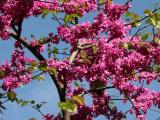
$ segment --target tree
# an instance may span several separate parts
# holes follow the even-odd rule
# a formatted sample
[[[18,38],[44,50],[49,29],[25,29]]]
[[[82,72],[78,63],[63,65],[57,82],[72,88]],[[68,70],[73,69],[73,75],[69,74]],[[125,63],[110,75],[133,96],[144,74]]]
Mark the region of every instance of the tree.
[[[156,5],[154,11],[147,9],[144,11],[145,15],[144,17],[132,12],[129,12],[132,0],[129,1],[122,5],[114,3],[114,1],[110,0],[52,0],[54,1],[47,0],[43,1],[37,0],[0,0],[0,36],[3,41],[11,38],[15,40],[15,49],[12,54],[10,62],[4,62],[0,67],[0,77],[2,81],[1,89],[3,90],[0,95],[0,110],[5,109],[4,103],[8,101],[16,102],[22,106],[29,104],[41,114],[44,120],[78,120],[82,119],[87,120],[91,120],[102,114],[108,119],[117,120],[125,119],[128,114],[135,114],[137,119],[138,120],[145,120],[147,111],[153,106],[159,107],[160,103],[160,92],[151,90],[149,87],[152,82],[159,82],[160,68],[160,13],[158,5]],[[29,83],[34,79],[43,80],[45,74],[49,75],[52,79],[57,89],[59,97],[59,107],[62,111],[57,115],[43,114],[40,108],[45,103],[36,104],[34,100],[27,101],[18,98],[14,90],[21,86]],[[35,17],[40,16],[45,19],[47,14],[51,14],[54,21],[60,23],[57,28],[57,33],[49,33],[48,36],[42,37],[38,39],[32,35],[32,41],[22,36],[22,24],[26,19],[30,19],[31,15]],[[122,101],[124,105],[128,102],[132,105],[128,111],[119,111],[117,106],[113,103],[117,101]],[[79,20],[88,13],[93,13],[94,17],[93,22],[86,22],[80,23]],[[61,53],[59,48],[55,47],[55,45],[62,44],[61,40],[69,44],[70,48],[64,48]],[[85,103],[84,96],[90,96],[92,100],[92,106]],[[110,89],[114,89],[118,91],[120,97],[116,98],[109,91]],[[27,49],[36,57],[34,58],[29,58],[24,55]],[[87,81],[88,87],[82,85],[83,81]],[[58,54],[65,56],[64,59],[57,57]],[[121,17],[125,15],[124,19]]]

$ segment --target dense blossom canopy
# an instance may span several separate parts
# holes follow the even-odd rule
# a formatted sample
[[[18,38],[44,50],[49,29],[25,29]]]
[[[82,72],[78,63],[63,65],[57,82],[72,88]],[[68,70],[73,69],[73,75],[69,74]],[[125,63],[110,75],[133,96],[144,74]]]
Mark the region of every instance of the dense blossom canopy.
[[[72,113],[70,117],[73,120],[91,120],[100,115],[105,115],[108,119],[119,120],[125,117],[124,111],[119,111],[117,106],[111,108],[109,104],[114,98],[106,89],[112,88],[118,90],[123,103],[124,105],[128,100],[131,104],[129,112],[136,115],[137,120],[145,120],[147,111],[153,106],[160,106],[160,92],[151,90],[145,86],[150,85],[152,82],[157,81],[159,77],[160,53],[160,44],[153,40],[144,41],[141,36],[134,35],[130,35],[129,32],[132,28],[131,24],[128,24],[122,20],[122,16],[131,6],[129,2],[124,5],[117,4],[108,0],[104,1],[103,3],[99,3],[95,0],[47,0],[43,1],[37,0],[0,0],[0,37],[2,40],[6,40],[13,36],[17,41],[15,43],[15,49],[12,54],[11,60],[3,63],[0,67],[2,83],[2,89],[5,91],[12,91],[24,84],[30,83],[35,69],[41,71],[45,74],[49,73],[52,76],[63,86],[66,87],[65,95],[66,101],[72,101],[76,107],[77,111]],[[44,10],[58,14],[59,12],[63,15],[74,15],[75,21],[77,17],[82,17],[93,11],[95,16],[93,22],[85,21],[82,23],[75,23],[72,21],[66,21],[71,24],[62,23],[56,28],[58,33],[49,34],[49,37],[44,40],[37,40],[33,38],[31,41],[21,38],[21,31],[20,27],[23,20],[28,19],[32,16],[36,17],[43,14]],[[51,45],[58,44],[59,40],[63,41],[70,44],[70,51],[71,57],[60,60],[51,57],[47,58],[40,57],[46,50],[45,42]],[[92,105],[77,103],[71,100],[73,96],[81,96],[88,95],[90,94],[92,98]],[[48,115],[43,115],[43,119],[48,120],[61,120],[62,118],[61,114],[55,115],[46,114]],[[35,56],[38,60],[31,58],[27,58],[24,53],[24,47],[28,48]],[[81,86],[72,87],[74,82],[80,82],[85,81],[89,84],[88,88]],[[159,38],[159,33],[153,37]],[[57,16],[55,20],[59,19]],[[58,22],[64,18],[61,18]]]

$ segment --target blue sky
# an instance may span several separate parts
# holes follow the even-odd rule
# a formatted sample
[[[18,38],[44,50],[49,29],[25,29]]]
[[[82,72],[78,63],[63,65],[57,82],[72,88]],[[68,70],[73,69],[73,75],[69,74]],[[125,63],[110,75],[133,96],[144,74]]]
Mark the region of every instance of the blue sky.
[[[34,81],[16,90],[17,93],[19,98],[36,100],[37,104],[39,102],[45,101],[49,103],[45,105],[42,108],[42,112],[45,113],[51,113],[56,114],[59,110],[57,106],[58,101],[58,97],[57,92],[53,83],[49,76],[45,78],[47,79],[43,82]],[[30,19],[24,21],[23,26],[23,36],[27,36],[29,38],[31,34],[34,34],[36,38],[38,38],[42,36],[46,36],[49,32],[56,32],[55,26],[57,26],[57,23],[48,17],[45,19],[31,17]],[[0,119],[7,120],[28,120],[28,119],[33,117],[37,120],[41,120],[41,115],[30,106],[22,107],[16,105],[18,104],[9,102],[5,104],[7,110],[5,110],[3,115],[0,114]],[[11,54],[13,50],[13,45],[14,41],[15,40],[11,39],[7,41],[0,41],[0,63],[7,59],[9,60]],[[160,0],[133,0],[133,5],[132,3],[133,8],[130,9],[133,11],[142,14],[144,9],[147,8],[152,8],[153,10],[153,5],[151,4],[156,2],[160,4]],[[147,120],[153,120],[157,118],[158,118],[158,114],[154,112],[149,112]],[[120,105],[121,110],[122,109],[126,109],[131,106],[129,104],[125,106],[121,105],[118,102],[117,105]],[[90,20],[91,16],[93,15],[88,15],[82,20]],[[151,89],[155,88],[158,88],[158,84],[153,84]],[[126,120],[134,120],[135,118],[136,117],[130,116],[131,117]],[[126,2],[125,1],[125,0],[115,0],[120,3]],[[96,120],[105,120],[102,116]],[[27,50],[27,55],[31,57],[32,57],[32,53],[31,55]],[[110,91],[113,93],[116,91]],[[61,47],[63,46],[58,46]]]

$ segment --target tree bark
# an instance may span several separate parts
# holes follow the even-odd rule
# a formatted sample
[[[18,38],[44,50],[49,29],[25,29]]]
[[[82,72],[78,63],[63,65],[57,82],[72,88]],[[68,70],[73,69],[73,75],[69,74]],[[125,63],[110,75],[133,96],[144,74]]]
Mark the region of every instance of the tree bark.
[[[66,120],[70,120],[70,113],[68,111],[64,110],[62,111],[63,115],[63,119]]]
[[[46,59],[38,52],[31,46],[29,45],[27,41],[25,41],[22,37],[21,39],[20,35],[13,33],[11,33],[10,36],[14,38],[16,40],[17,40],[27,48],[39,61],[45,61]],[[57,89],[60,101],[61,102],[65,102],[66,100],[65,96],[66,86],[62,85],[62,83],[61,83],[57,80],[55,75],[51,74],[50,75]],[[70,120],[70,113],[68,111],[64,110],[62,110],[63,118],[63,120]]]

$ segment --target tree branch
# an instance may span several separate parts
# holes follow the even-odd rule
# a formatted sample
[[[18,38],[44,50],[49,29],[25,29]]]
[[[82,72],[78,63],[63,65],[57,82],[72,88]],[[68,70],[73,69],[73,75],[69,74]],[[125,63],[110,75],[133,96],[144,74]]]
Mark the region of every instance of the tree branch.
[[[153,13],[157,12],[160,8],[155,9],[153,12],[152,10],[152,14],[150,14],[140,19],[130,23],[124,24],[124,26],[126,26],[134,24],[142,21],[150,17]]]
[[[21,38],[16,34],[14,33],[10,33],[10,36],[17,40],[25,46],[39,61],[45,61],[45,58],[37,51],[36,51],[34,47],[30,46],[30,45],[25,39]],[[57,80],[55,76],[52,74],[50,74],[51,77],[57,89],[59,96],[61,102],[64,102],[66,100],[65,97],[65,91],[66,87],[65,89],[61,82]],[[67,118],[65,119],[67,113],[65,112],[67,111],[61,111],[63,112],[64,120],[69,120]]]
[[[101,91],[108,89],[112,89],[116,87],[111,86],[108,86],[104,87],[95,89],[91,89],[83,92],[82,95],[83,96],[90,93]]]
[[[10,32],[10,36],[14,38],[16,40],[23,44],[31,53],[33,53],[34,56],[40,61],[45,61],[45,59],[40,53],[36,51],[34,47],[30,46],[30,44],[24,39],[19,37],[18,34],[12,32],[11,34]]]
[[[150,26],[151,25],[146,25],[148,26],[145,26],[141,28],[140,27],[132,37],[130,40],[131,42],[137,34],[142,30]]]

